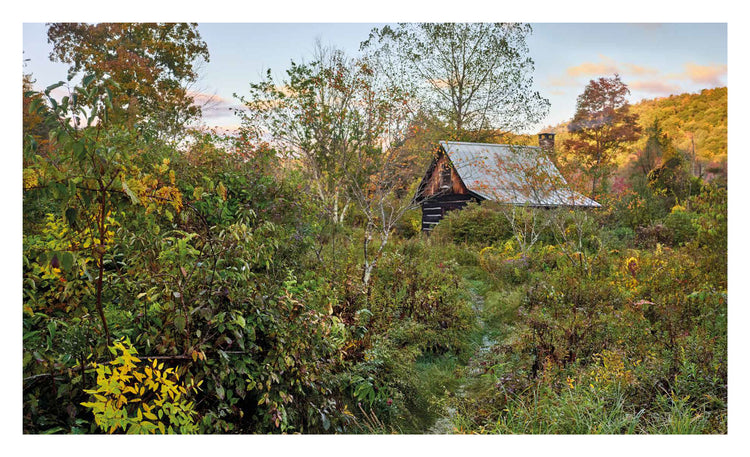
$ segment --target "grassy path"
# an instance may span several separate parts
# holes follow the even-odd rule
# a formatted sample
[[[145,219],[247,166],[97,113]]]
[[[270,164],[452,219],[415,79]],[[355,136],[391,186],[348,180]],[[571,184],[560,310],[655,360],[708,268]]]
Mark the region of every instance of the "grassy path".
[[[477,323],[477,333],[472,339],[474,343],[471,357],[463,363],[456,364],[453,371],[456,381],[450,390],[445,389],[444,396],[437,403],[444,404],[448,396],[466,397],[466,389],[468,380],[480,375],[481,369],[476,362],[496,344],[497,330],[492,328],[484,319],[485,296],[481,293],[484,285],[481,281],[466,279],[472,307],[476,315]],[[455,408],[445,405],[442,414],[425,433],[432,434],[449,434],[454,432],[454,419],[456,412]]]

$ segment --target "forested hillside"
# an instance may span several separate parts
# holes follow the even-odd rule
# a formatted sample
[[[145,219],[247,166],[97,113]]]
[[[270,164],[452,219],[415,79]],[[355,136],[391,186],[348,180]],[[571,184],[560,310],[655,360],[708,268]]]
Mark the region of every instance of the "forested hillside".
[[[637,124],[644,130],[657,120],[676,148],[690,154],[695,153],[696,162],[702,165],[705,170],[713,169],[726,170],[727,152],[727,87],[704,90],[699,93],[678,95],[641,101],[632,105],[629,110],[638,117]],[[633,161],[637,152],[645,147],[646,136],[636,142],[627,146],[616,158],[618,165],[623,167]],[[544,130],[556,133],[558,145],[569,138],[568,124],[564,123]]]

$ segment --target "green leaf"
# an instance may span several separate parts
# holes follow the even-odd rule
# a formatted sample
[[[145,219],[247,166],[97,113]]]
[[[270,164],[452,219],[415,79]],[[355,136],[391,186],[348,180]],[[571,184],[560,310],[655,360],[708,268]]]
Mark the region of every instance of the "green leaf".
[[[93,80],[95,77],[95,75],[93,74],[89,74],[83,78],[82,83],[83,87],[87,87]]]
[[[45,92],[45,95],[49,96],[50,92],[55,89],[63,85],[65,83],[62,81],[60,81],[47,87],[44,92]]]
[[[56,332],[57,326],[55,322],[54,321],[50,321],[47,326],[50,336],[50,337],[54,339]]]
[[[80,161],[84,159],[84,153],[85,149],[84,146],[83,141],[77,141],[73,143],[72,147],[74,156],[76,160]]]
[[[65,210],[65,220],[68,221],[68,225],[72,227],[74,226],[78,217],[78,210],[74,208],[69,208]]]
[[[29,106],[29,113],[34,113],[38,110],[39,105],[43,103],[42,99],[38,98],[33,100],[32,100]]]
[[[70,271],[72,268],[74,263],[74,259],[73,255],[69,252],[64,252],[66,253],[63,253],[61,261],[63,269],[66,271]]]
[[[185,329],[186,321],[184,316],[176,316],[174,322],[175,326],[177,330],[177,331],[181,333],[185,331]]]

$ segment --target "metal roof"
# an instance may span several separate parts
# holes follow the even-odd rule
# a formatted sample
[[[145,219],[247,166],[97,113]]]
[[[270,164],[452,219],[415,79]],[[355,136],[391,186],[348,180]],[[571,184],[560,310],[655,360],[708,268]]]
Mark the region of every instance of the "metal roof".
[[[591,199],[571,190],[560,172],[539,147],[481,143],[453,142],[440,141],[440,143],[467,188],[483,198],[509,204],[540,206],[571,206],[600,207],[601,205]]]

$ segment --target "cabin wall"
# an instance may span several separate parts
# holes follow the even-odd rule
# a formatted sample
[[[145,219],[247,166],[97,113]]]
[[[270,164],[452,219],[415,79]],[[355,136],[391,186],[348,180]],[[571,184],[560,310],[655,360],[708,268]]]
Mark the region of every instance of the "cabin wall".
[[[422,205],[422,231],[431,231],[444,216],[449,211],[460,209],[464,208],[470,201],[479,201],[476,198],[468,194],[445,194],[423,200]]]
[[[428,176],[421,194],[424,199],[422,203],[422,231],[430,231],[444,217],[447,211],[464,208],[471,201],[477,201],[476,197],[472,195],[463,183],[455,169],[445,154],[441,154]]]

